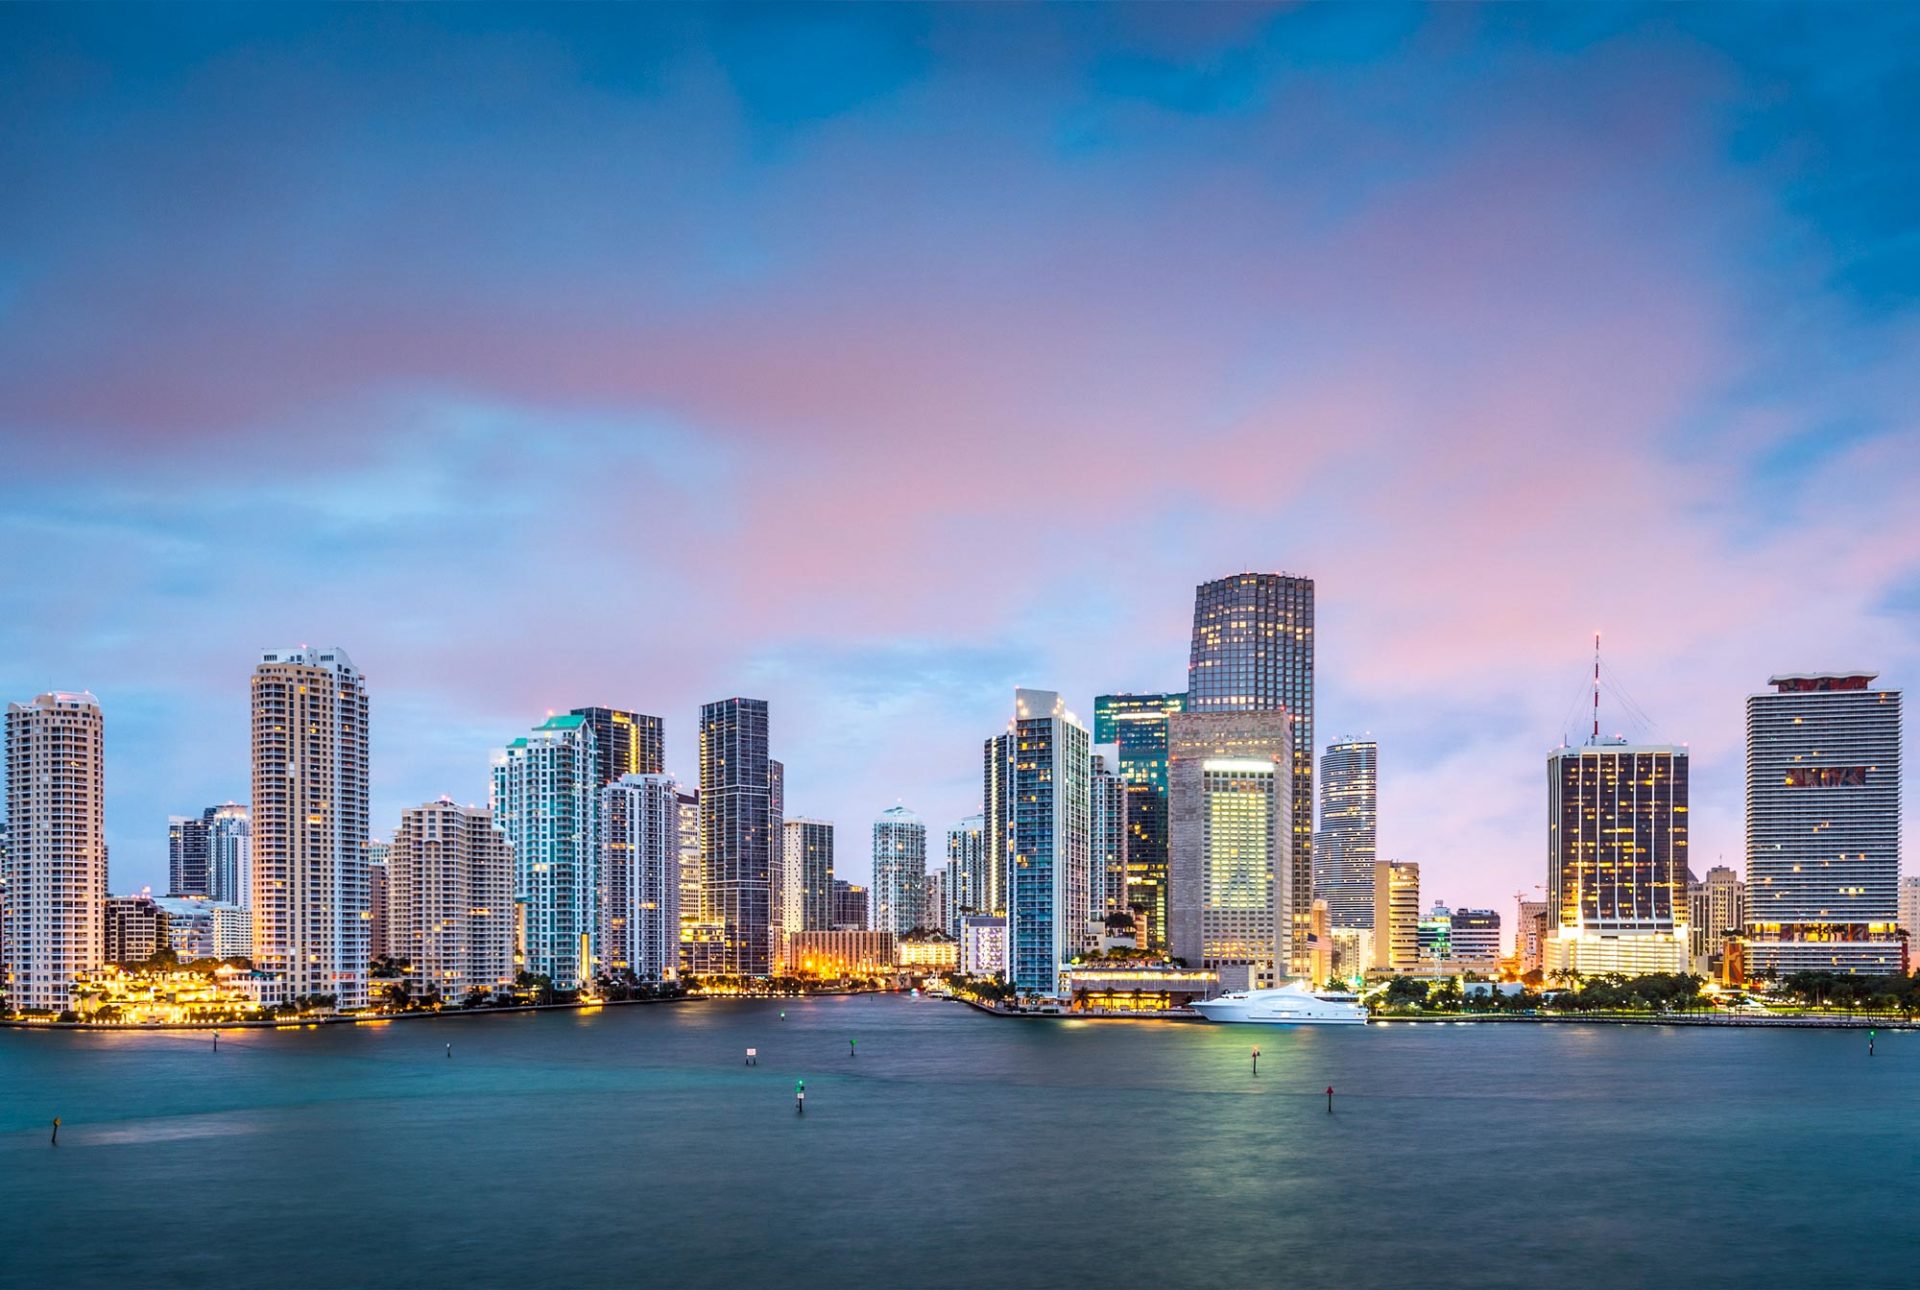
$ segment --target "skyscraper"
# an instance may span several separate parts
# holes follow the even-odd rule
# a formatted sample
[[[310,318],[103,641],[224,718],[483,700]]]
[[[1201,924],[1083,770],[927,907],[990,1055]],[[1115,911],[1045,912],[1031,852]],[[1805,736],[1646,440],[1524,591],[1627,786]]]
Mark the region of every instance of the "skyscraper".
[[[872,894],[873,930],[902,935],[923,925],[927,871],[926,858],[926,827],[917,815],[898,804],[882,812],[872,826]]]
[[[1293,740],[1285,711],[1226,711],[1182,713],[1171,718],[1169,741],[1169,944],[1172,954],[1190,966],[1218,969],[1222,988],[1264,988],[1307,973],[1311,915],[1297,927],[1287,914],[1292,907],[1291,831]]]
[[[785,867],[786,927],[788,934],[797,931],[827,931],[833,929],[834,829],[833,822],[803,817],[785,819],[783,854]]]
[[[1095,698],[1094,743],[1117,745],[1120,774],[1127,780],[1127,851],[1129,903],[1145,913],[1144,931],[1152,948],[1165,947],[1167,920],[1167,735],[1169,715],[1186,710],[1186,693],[1111,694]]]
[[[599,837],[598,763],[594,733],[583,716],[555,715],[492,755],[491,801],[493,821],[511,843],[517,920],[522,930],[525,971],[549,977],[557,990],[578,990],[593,980],[596,956]]]
[[[583,707],[572,710],[572,715],[583,717],[592,728],[595,736],[596,771],[600,784],[604,785],[630,774],[664,774],[664,738],[662,718],[606,707]]]
[[[987,890],[987,844],[985,816],[973,815],[962,819],[948,829],[946,835],[946,894],[949,907],[944,912],[951,935],[960,918],[972,914],[986,914]]]
[[[370,938],[369,901],[363,844],[368,838],[368,698],[364,679],[343,650],[302,648],[264,652],[252,676],[252,906],[255,967],[280,977],[290,998],[332,996],[340,1009],[366,1006]]]
[[[0,900],[0,950],[5,954],[0,973],[11,1008],[62,1011],[73,1007],[75,977],[106,962],[105,921],[108,881],[103,802],[103,716],[96,698],[88,692],[49,692],[26,703],[8,704],[6,731],[7,843]]]
[[[1130,911],[1129,887],[1129,838],[1127,824],[1128,784],[1119,771],[1119,751],[1114,745],[1095,746],[1091,761],[1090,798],[1090,869],[1088,921],[1097,927],[1091,934],[1097,937],[1107,918],[1126,914]]]
[[[1713,966],[1712,960],[1723,955],[1727,936],[1745,927],[1747,911],[1747,889],[1738,872],[1727,866],[1717,865],[1710,868],[1701,882],[1689,886],[1690,952],[1694,962],[1694,971],[1703,973]]]
[[[1687,929],[1689,759],[1684,746],[1632,746],[1621,740],[1600,740],[1577,747],[1562,747],[1549,756],[1549,860],[1547,882],[1550,933],[1543,960],[1546,972],[1686,972],[1691,967]]]
[[[1013,735],[1004,732],[987,739],[984,744],[983,802],[985,863],[984,912],[1006,913],[1011,864],[1011,838],[1013,826],[1013,804],[1012,787],[1015,765]]]
[[[433,993],[449,1004],[510,987],[516,978],[513,960],[513,860],[507,837],[495,827],[489,810],[459,805],[444,797],[404,811],[388,854],[388,937],[391,955],[408,963],[406,978],[417,994]]]
[[[703,705],[700,729],[700,801],[703,921],[716,926],[720,938],[715,971],[744,976],[766,977],[773,968],[775,854],[770,830],[780,814],[774,800],[774,770],[768,753],[769,711],[764,699],[729,698]]]
[[[249,907],[251,901],[252,835],[250,816],[247,806],[232,801],[205,809],[203,817],[207,833],[208,894],[213,901]]]
[[[1902,692],[1873,686],[1874,672],[1837,672],[1773,676],[1773,692],[1750,695],[1747,701],[1747,847],[1748,923],[1743,952],[1748,975],[1814,970],[1886,973],[1904,971],[1902,944],[1897,938],[1902,734]]]
[[[1289,714],[1294,742],[1291,859],[1289,874],[1291,941],[1304,953],[1313,893],[1314,623],[1315,588],[1312,578],[1247,572],[1203,584],[1197,587],[1189,671],[1188,712],[1285,710]],[[1300,959],[1291,966],[1294,975],[1304,975],[1307,965]]]
[[[170,816],[168,822],[168,857],[169,873],[167,895],[172,896],[209,896],[209,826],[205,816]]]
[[[1377,854],[1377,745],[1374,741],[1347,739],[1329,745],[1322,755],[1320,766],[1320,829],[1314,841],[1314,891],[1327,900],[1331,925],[1336,928],[1372,928],[1373,911],[1372,876]]]
[[[1011,981],[1021,995],[1056,996],[1061,989],[1061,968],[1086,945],[1085,916],[1088,907],[1091,773],[1090,732],[1068,710],[1056,692],[1018,689],[1006,745],[1012,758],[1007,777],[1009,808],[1007,903]]]
[[[1898,897],[1898,922],[1901,929],[1907,933],[1910,948],[1920,935],[1920,876],[1903,876],[1900,882]],[[1744,883],[1740,889],[1744,899]]]
[[[387,840],[369,839],[363,846],[366,867],[368,896],[368,954],[370,962],[395,956],[391,931],[390,913],[391,909],[390,865],[392,842]],[[370,984],[370,1002],[377,1003],[379,999],[371,997],[374,987]]]
[[[679,794],[671,775],[657,774],[627,774],[600,789],[601,836],[599,918],[602,969],[612,977],[629,972],[642,982],[668,981],[679,976],[680,912]]]
[[[1373,924],[1374,967],[1388,971],[1404,972],[1414,970],[1419,960],[1420,872],[1418,863],[1380,861],[1375,864],[1373,884],[1375,906]]]
[[[769,856],[769,885],[768,961],[771,969],[783,969],[787,933],[784,898],[787,882],[785,869],[784,790],[784,763],[770,758],[768,762],[768,789],[769,811],[766,831]]]

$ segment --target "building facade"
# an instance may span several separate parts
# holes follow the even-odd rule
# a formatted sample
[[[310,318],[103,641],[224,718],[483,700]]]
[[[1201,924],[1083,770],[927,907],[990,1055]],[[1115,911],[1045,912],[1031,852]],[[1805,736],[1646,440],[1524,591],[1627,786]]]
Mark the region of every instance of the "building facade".
[[[985,816],[973,815],[959,821],[946,831],[946,907],[943,911],[944,924],[949,933],[958,937],[959,918],[990,912],[987,885],[987,842]]]
[[[717,929],[720,949],[713,972],[765,978],[775,966],[774,938],[779,923],[774,906],[777,871],[776,841],[782,807],[776,802],[776,764],[769,756],[769,707],[764,699],[730,698],[703,705],[700,726],[700,831],[702,862],[702,921]]]
[[[1378,861],[1375,865],[1373,885],[1375,907],[1373,926],[1374,969],[1395,972],[1414,971],[1419,961],[1420,872],[1418,863],[1408,862]]]
[[[872,825],[872,898],[873,930],[901,936],[923,925],[927,875],[925,825],[915,813],[897,805],[882,812]]]
[[[1902,756],[1902,693],[1874,685],[1878,676],[1870,671],[1776,675],[1768,680],[1772,689],[1747,699],[1747,922],[1743,959],[1749,976],[1811,970],[1887,973],[1904,971],[1906,959],[1897,934]]]
[[[1463,960],[1496,961],[1501,957],[1502,920],[1497,911],[1484,909],[1456,909],[1451,912],[1449,923],[1449,941],[1452,957]]]
[[[1090,870],[1088,922],[1102,927],[1109,916],[1128,914],[1131,909],[1128,824],[1127,820],[1128,784],[1119,771],[1119,752],[1114,745],[1095,746],[1091,756],[1090,785]]]
[[[1164,949],[1168,916],[1167,895],[1168,836],[1167,829],[1167,796],[1168,720],[1172,714],[1186,711],[1187,695],[1183,692],[1109,694],[1095,697],[1093,742],[1117,747],[1119,772],[1127,784],[1127,853],[1129,902],[1144,918],[1149,948]]]
[[[11,1008],[63,1011],[75,1006],[74,988],[81,974],[101,966],[105,960],[105,904],[108,893],[107,853],[104,832],[104,725],[98,701],[88,692],[48,692],[27,703],[8,704],[6,732],[7,845],[0,894],[0,977]]]
[[[1320,827],[1315,836],[1313,856],[1314,892],[1327,900],[1331,925],[1336,928],[1371,929],[1373,914],[1372,878],[1377,857],[1377,744],[1371,740],[1346,739],[1327,746],[1320,759]]]
[[[1690,950],[1694,963],[1693,970],[1704,975],[1711,974],[1717,960],[1723,955],[1727,938],[1741,930],[1747,922],[1747,889],[1738,872],[1728,866],[1712,866],[1701,881],[1689,886],[1689,918]]]
[[[998,915],[965,915],[960,919],[959,950],[959,970],[964,974],[987,978],[1006,975],[1007,967],[1007,919]]]
[[[615,981],[629,974],[643,983],[676,980],[681,970],[679,787],[669,774],[627,774],[600,788],[599,930],[602,971]]]
[[[1548,936],[1548,909],[1546,900],[1530,900],[1519,894],[1516,898],[1515,958],[1521,973],[1544,972],[1545,943]]]
[[[1291,858],[1286,887],[1293,895],[1289,943],[1305,949],[1311,905],[1313,874],[1312,850],[1314,795],[1314,580],[1284,574],[1247,572],[1201,584],[1196,590],[1187,705],[1188,712],[1284,711],[1289,715],[1294,743]],[[1305,962],[1293,963],[1293,975],[1304,975]]]
[[[834,825],[829,821],[800,817],[784,820],[785,924],[788,932],[832,930],[834,925],[833,895],[834,879]]]
[[[169,933],[169,916],[149,893],[134,895],[107,897],[104,909],[104,962],[123,966],[144,963],[153,958],[157,951],[172,948]]]
[[[896,937],[890,932],[871,930],[836,930],[790,933],[785,951],[790,970],[797,975],[826,979],[891,977],[897,968]]]
[[[595,739],[596,771],[599,783],[604,786],[628,775],[664,774],[664,723],[660,717],[605,707],[583,707],[572,710],[572,715],[583,717],[593,730]]]
[[[555,715],[493,754],[491,800],[493,824],[504,833],[511,847],[518,951],[524,971],[549,978],[556,990],[580,990],[593,979],[597,954],[599,833],[598,760],[594,732],[583,716]]]
[[[983,755],[983,815],[985,823],[986,877],[984,912],[1006,913],[1011,874],[1011,845],[1013,825],[1013,803],[1012,782],[1015,768],[1014,739],[1011,733],[1001,733],[985,740]]]
[[[1061,987],[1061,968],[1087,945],[1085,913],[1089,907],[1091,762],[1091,735],[1054,692],[1018,688],[1006,745],[1013,759],[1006,775],[1012,811],[1008,836],[1008,916],[1010,979],[1021,995],[1055,996]]]
[[[337,648],[266,651],[254,669],[251,688],[252,750],[251,855],[254,958],[256,968],[282,981],[288,998],[332,997],[341,1009],[366,1007],[370,936],[364,844],[369,835],[368,695],[365,680],[345,652]]]
[[[1194,711],[1172,717],[1169,747],[1169,949],[1189,967],[1215,969],[1223,988],[1263,988],[1310,972],[1311,892],[1294,891],[1291,840],[1293,738],[1285,711]],[[1300,899],[1307,903],[1299,921],[1289,916]]]
[[[403,811],[388,856],[388,937],[393,957],[406,961],[405,977],[415,994],[436,996],[447,1004],[459,1004],[473,994],[488,995],[514,985],[514,861],[509,842],[487,809],[459,805],[444,797]]]
[[[202,818],[206,827],[208,884],[207,895],[215,902],[249,908],[251,903],[252,833],[249,808],[241,803],[228,802],[205,810]]]

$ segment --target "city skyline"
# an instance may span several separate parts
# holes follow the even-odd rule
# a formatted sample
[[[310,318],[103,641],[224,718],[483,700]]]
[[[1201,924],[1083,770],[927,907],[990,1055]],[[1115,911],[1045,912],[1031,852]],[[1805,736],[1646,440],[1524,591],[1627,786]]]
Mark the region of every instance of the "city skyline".
[[[1817,24],[1791,10],[1404,10],[1022,11],[772,11],[724,30],[699,12],[517,12],[471,27],[432,10],[314,13],[209,11],[188,35],[157,12],[9,11],[0,64],[33,128],[0,145],[21,175],[0,292],[0,466],[23,483],[3,517],[10,616],[0,627],[0,699],[90,689],[106,718],[105,814],[112,890],[167,889],[166,821],[248,795],[247,659],[297,641],[347,650],[368,678],[372,832],[439,795],[485,804],[490,748],[548,715],[599,705],[663,718],[666,769],[692,784],[700,705],[726,693],[767,699],[789,808],[855,830],[890,803],[910,800],[936,834],[979,809],[979,755],[1018,686],[1053,690],[1086,715],[1099,695],[1183,690],[1194,587],[1240,570],[1299,572],[1316,580],[1316,740],[1365,731],[1381,748],[1378,858],[1420,863],[1426,891],[1456,907],[1505,909],[1544,877],[1539,763],[1560,738],[1580,738],[1584,643],[1595,627],[1651,729],[1608,714],[1606,733],[1690,748],[1694,869],[1744,865],[1744,701],[1769,674],[1863,667],[1899,688],[1920,674],[1920,522],[1907,498],[1920,467],[1907,195],[1918,188],[1896,73],[1916,17],[1884,7]],[[1582,572],[1564,550],[1578,524],[1605,524],[1623,579]],[[1043,486],[1071,543],[1037,544],[1019,509]],[[225,179],[189,186],[158,159],[186,154]],[[464,626],[476,582],[501,606],[483,633]],[[858,841],[835,857],[839,876],[869,877]],[[465,123],[506,118],[513,126],[479,147]]]

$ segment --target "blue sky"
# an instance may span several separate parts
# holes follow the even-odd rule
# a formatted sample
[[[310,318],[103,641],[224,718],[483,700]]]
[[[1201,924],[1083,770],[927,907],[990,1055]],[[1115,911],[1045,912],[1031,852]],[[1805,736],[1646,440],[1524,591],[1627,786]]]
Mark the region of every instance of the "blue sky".
[[[1920,652],[1916,319],[1920,12],[1904,6],[988,7],[273,7],[0,9],[0,458],[12,486],[0,520],[0,694],[91,687],[106,708],[114,888],[164,883],[164,818],[247,792],[245,684],[260,647],[339,643],[371,678],[377,829],[430,796],[484,797],[488,752],[555,709],[604,702],[663,714],[674,770],[690,773],[698,703],[735,692],[768,697],[792,809],[838,821],[842,872],[864,875],[871,817],[900,800],[938,825],[977,809],[979,741],[1006,721],[1015,684],[1061,689],[1084,715],[1098,691],[1180,687],[1194,584],[1245,567],[1312,573],[1320,585],[1320,735],[1370,732],[1382,742],[1382,848],[1423,864],[1430,896],[1502,909],[1544,869],[1544,764],[1581,692],[1592,630],[1654,728],[1608,723],[1695,749],[1695,867],[1741,855],[1741,698],[1774,671],[1865,666],[1904,686]]]

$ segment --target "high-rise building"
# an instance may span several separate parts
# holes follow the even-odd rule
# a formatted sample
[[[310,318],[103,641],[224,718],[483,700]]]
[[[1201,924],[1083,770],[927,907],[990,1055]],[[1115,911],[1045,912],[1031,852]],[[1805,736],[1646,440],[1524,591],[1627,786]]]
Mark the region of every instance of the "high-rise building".
[[[368,953],[370,962],[395,956],[392,939],[390,914],[391,908],[390,865],[392,846],[390,841],[371,839],[364,844],[368,893]]]
[[[984,744],[983,813],[986,831],[984,837],[986,862],[983,912],[1005,915],[1011,871],[1011,844],[1014,812],[1012,786],[1015,767],[1013,734],[1003,733],[987,738]]]
[[[288,998],[332,996],[338,1008],[366,1006],[370,932],[364,844],[368,837],[368,700],[365,680],[342,649],[297,649],[265,651],[252,676],[252,899],[255,967],[281,979]]]
[[[611,783],[626,775],[664,774],[664,734],[662,718],[608,707],[582,707],[572,710],[572,715],[584,717],[595,733],[596,775],[602,785]]]
[[[600,969],[616,981],[629,972],[641,982],[667,981],[679,977],[680,935],[679,791],[673,778],[663,773],[625,775],[600,789]]]
[[[555,715],[493,754],[491,773],[492,821],[507,837],[512,850],[515,920],[526,972],[548,977],[556,990],[578,990],[590,982],[595,975],[599,846],[598,762],[594,732],[583,716]]]
[[[405,977],[417,994],[434,994],[449,1004],[511,987],[514,982],[514,859],[509,842],[487,809],[459,805],[444,797],[404,811],[388,853],[388,937],[393,957],[408,963]],[[570,818],[557,821],[560,828],[571,827]]]
[[[1450,960],[1454,957],[1451,940],[1452,912],[1442,900],[1435,900],[1429,912],[1418,921],[1416,936],[1419,960],[1441,962]]]
[[[1011,980],[1021,995],[1056,996],[1061,990],[1061,968],[1088,944],[1084,922],[1089,900],[1091,767],[1090,734],[1054,691],[1018,689],[1006,744],[1012,759],[1007,775],[1010,812],[1007,907]]]
[[[833,882],[833,931],[869,931],[870,915],[869,888],[835,878]]]
[[[1417,862],[1376,861],[1373,879],[1374,909],[1373,925],[1374,967],[1386,971],[1405,972],[1414,970],[1419,960],[1420,872]]]
[[[1186,693],[1115,693],[1096,697],[1093,738],[1097,745],[1117,745],[1119,773],[1127,782],[1127,854],[1129,903],[1143,913],[1149,948],[1164,949],[1167,923],[1167,743],[1169,715],[1186,710]]]
[[[1169,752],[1169,943],[1172,954],[1190,966],[1218,970],[1222,988],[1261,988],[1310,973],[1311,893],[1303,919],[1297,924],[1287,915],[1300,896],[1292,889],[1291,830],[1293,745],[1288,714],[1283,711],[1217,711],[1182,713],[1171,718]]]
[[[1457,960],[1497,961],[1501,956],[1501,917],[1496,911],[1483,909],[1455,909],[1450,915],[1449,938],[1452,957]]]
[[[783,854],[786,882],[786,927],[789,935],[795,931],[833,931],[834,827],[830,821],[797,817],[785,820]]]
[[[153,958],[157,951],[171,948],[168,914],[148,892],[134,895],[107,897],[104,907],[104,962],[119,965],[143,964]]]
[[[927,873],[926,856],[926,827],[916,814],[899,805],[884,810],[872,826],[872,895],[873,929],[901,936],[922,925]]]
[[[1683,972],[1691,969],[1687,927],[1688,839],[1688,757],[1686,747],[1627,744],[1622,740],[1600,740],[1557,750],[1549,756],[1549,860],[1547,880],[1550,934],[1543,956],[1546,972],[1618,973]]]
[[[1527,899],[1523,894],[1516,896],[1517,915],[1515,937],[1515,955],[1521,973],[1544,971],[1544,948],[1548,933],[1547,901]]]
[[[787,932],[784,899],[787,882],[785,870],[784,789],[784,763],[770,758],[768,762],[768,789],[769,811],[767,825],[769,883],[768,958],[770,969],[783,968]]]
[[[25,703],[8,704],[6,734],[8,845],[0,904],[1,981],[13,1009],[71,1009],[75,979],[105,963],[105,915],[108,881],[103,802],[103,714],[92,693],[50,692]]]
[[[949,934],[957,936],[958,920],[965,916],[987,913],[987,844],[985,816],[974,815],[962,819],[948,829],[946,835],[946,873],[945,894],[948,902],[942,916]]]
[[[235,801],[207,808],[202,817],[206,826],[207,846],[208,896],[215,902],[249,907],[251,900],[252,834],[248,807]]]
[[[1868,671],[1777,675],[1768,680],[1774,691],[1749,696],[1747,703],[1747,926],[1742,959],[1748,975],[1814,970],[1888,973],[1904,971],[1905,955],[1897,934],[1901,779],[1901,691],[1873,686],[1877,675]]]
[[[683,949],[681,968],[683,972],[695,970],[687,957],[687,948],[698,940],[692,930],[702,920],[702,862],[699,841],[699,811],[697,790],[681,786],[677,795],[678,838],[680,869],[680,913]]]
[[[1377,856],[1377,744],[1371,740],[1347,739],[1328,745],[1320,760],[1320,827],[1314,838],[1313,861],[1315,894],[1327,899],[1332,927],[1371,929],[1373,912],[1372,875]]]
[[[210,894],[209,873],[209,826],[205,816],[170,816],[168,822],[168,860],[169,866],[168,895],[173,896],[205,896]]]
[[[1706,976],[1715,965],[1713,961],[1723,955],[1727,937],[1743,928],[1747,917],[1747,887],[1736,870],[1723,865],[1710,867],[1703,880],[1689,886],[1689,914],[1690,948],[1694,971]]]
[[[946,928],[946,913],[948,906],[946,891],[946,871],[944,865],[930,866],[926,874],[921,923],[923,928],[941,931],[944,935]]]
[[[702,921],[718,928],[719,948],[715,972],[764,978],[774,967],[776,849],[772,834],[782,811],[775,800],[775,768],[769,756],[769,710],[764,699],[729,698],[703,705],[700,728],[700,827],[702,858]]]
[[[1196,592],[1187,707],[1190,712],[1285,710],[1289,715],[1294,743],[1291,866],[1286,885],[1292,894],[1290,940],[1304,952],[1311,906],[1313,873],[1312,850],[1314,795],[1314,580],[1282,574],[1247,572],[1199,585]],[[1304,961],[1292,964],[1293,975],[1304,975]]]
[[[1920,876],[1906,876],[1901,879],[1898,894],[1898,922],[1901,929],[1907,933],[1910,950],[1916,938],[1920,938]],[[1744,902],[1744,883],[1741,889]]]
[[[1131,908],[1127,818],[1128,784],[1119,772],[1119,755],[1116,746],[1096,746],[1091,755],[1089,828],[1090,838],[1089,922],[1093,925],[1089,932],[1097,941],[1109,917],[1128,915]]]

